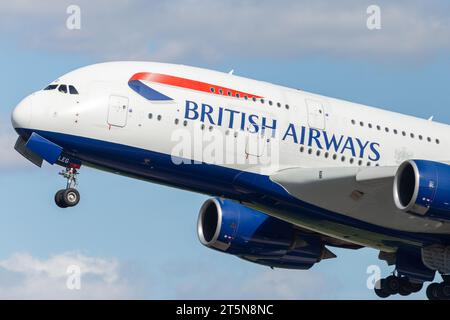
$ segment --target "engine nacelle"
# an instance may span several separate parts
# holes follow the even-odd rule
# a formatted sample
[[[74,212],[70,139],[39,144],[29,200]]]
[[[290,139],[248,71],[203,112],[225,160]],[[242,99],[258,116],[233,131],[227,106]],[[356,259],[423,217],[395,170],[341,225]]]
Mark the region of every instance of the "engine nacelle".
[[[450,221],[450,166],[446,164],[431,161],[419,160],[411,160],[403,163],[398,170],[394,180],[394,200],[397,207],[403,211],[440,220]]]
[[[323,258],[330,258],[335,256],[325,248],[322,240],[315,235],[304,234],[300,235],[293,225],[260,212],[228,200],[214,198],[206,201],[200,210],[198,221],[198,235],[201,243],[210,248],[231,254],[252,262],[273,267],[295,269],[308,269]]]

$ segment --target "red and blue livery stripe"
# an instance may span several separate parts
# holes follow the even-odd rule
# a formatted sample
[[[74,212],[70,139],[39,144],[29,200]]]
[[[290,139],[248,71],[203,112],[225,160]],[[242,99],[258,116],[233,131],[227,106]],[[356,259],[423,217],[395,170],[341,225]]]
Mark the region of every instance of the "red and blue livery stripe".
[[[172,101],[173,99],[169,97],[154,89],[142,82],[142,80],[146,80],[140,78],[135,75],[129,80],[128,84],[130,88],[134,90],[134,91],[148,100],[153,101]]]
[[[256,95],[233,89],[204,82],[169,75],[145,72],[140,73],[137,73],[130,78],[129,85],[133,90],[147,99],[153,101],[171,101],[173,99],[153,89],[144,83],[144,81],[167,85],[180,88],[193,90],[205,93],[231,97],[251,99],[255,98],[259,99],[263,97]]]

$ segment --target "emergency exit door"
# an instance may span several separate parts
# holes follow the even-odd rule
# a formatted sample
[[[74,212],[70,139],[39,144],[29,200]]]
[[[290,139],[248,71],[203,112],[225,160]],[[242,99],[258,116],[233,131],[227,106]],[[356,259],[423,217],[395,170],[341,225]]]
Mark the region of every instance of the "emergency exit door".
[[[109,100],[109,104],[108,117],[107,121],[109,125],[124,128],[127,123],[128,112],[129,106],[129,102],[128,98],[120,96],[111,95]]]
[[[325,128],[325,113],[323,105],[321,102],[314,100],[307,99],[306,104],[308,112],[308,123],[311,128],[319,129],[320,130],[324,130]]]

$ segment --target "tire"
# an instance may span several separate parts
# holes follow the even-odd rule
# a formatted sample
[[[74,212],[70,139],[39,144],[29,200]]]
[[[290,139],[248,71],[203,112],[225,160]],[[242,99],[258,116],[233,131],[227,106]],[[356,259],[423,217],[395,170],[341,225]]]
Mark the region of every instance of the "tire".
[[[374,290],[376,295],[380,298],[385,299],[389,297],[391,295],[382,289],[379,289],[375,288]]]
[[[62,196],[64,204],[68,206],[66,207],[74,207],[79,204],[80,199],[80,195],[78,191],[75,189],[71,188],[64,191]]]
[[[55,195],[54,201],[55,199],[55,204],[60,208],[67,208],[67,206],[64,201],[63,198],[63,194],[65,190],[59,190]]]
[[[423,288],[423,283],[410,283],[411,288],[411,292],[414,293],[420,292]]]
[[[439,284],[437,283],[432,283],[427,287],[426,294],[428,299],[431,300],[439,300],[438,292],[439,286]]]
[[[405,277],[403,277],[399,279],[400,284],[399,289],[398,291],[401,296],[407,296],[413,293],[413,286],[411,282]]]
[[[412,293],[409,287],[404,286],[400,286],[399,290],[398,291],[401,296],[408,296]]]
[[[385,291],[385,279],[382,279],[378,280],[375,286],[374,290],[376,295],[380,298],[384,299],[389,297],[390,295],[389,293]]]
[[[437,295],[440,300],[449,300],[450,298],[450,284],[445,282],[441,282],[443,283],[440,283],[438,288],[437,291]]]
[[[384,290],[390,294],[393,295],[399,293],[400,285],[400,279],[394,276],[390,276],[385,279]]]

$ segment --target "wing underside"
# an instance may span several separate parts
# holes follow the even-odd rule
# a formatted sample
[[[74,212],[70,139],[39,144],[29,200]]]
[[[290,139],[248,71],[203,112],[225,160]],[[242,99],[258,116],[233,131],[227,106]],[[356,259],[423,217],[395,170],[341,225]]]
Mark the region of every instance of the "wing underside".
[[[393,185],[394,177],[398,167],[382,167],[362,168],[354,167],[334,168],[295,168],[282,170],[271,176],[271,180],[283,187],[289,194],[305,202],[333,212],[386,228],[412,232],[440,232],[445,233],[450,232],[450,227],[441,222],[419,217],[397,209],[393,197]]]

